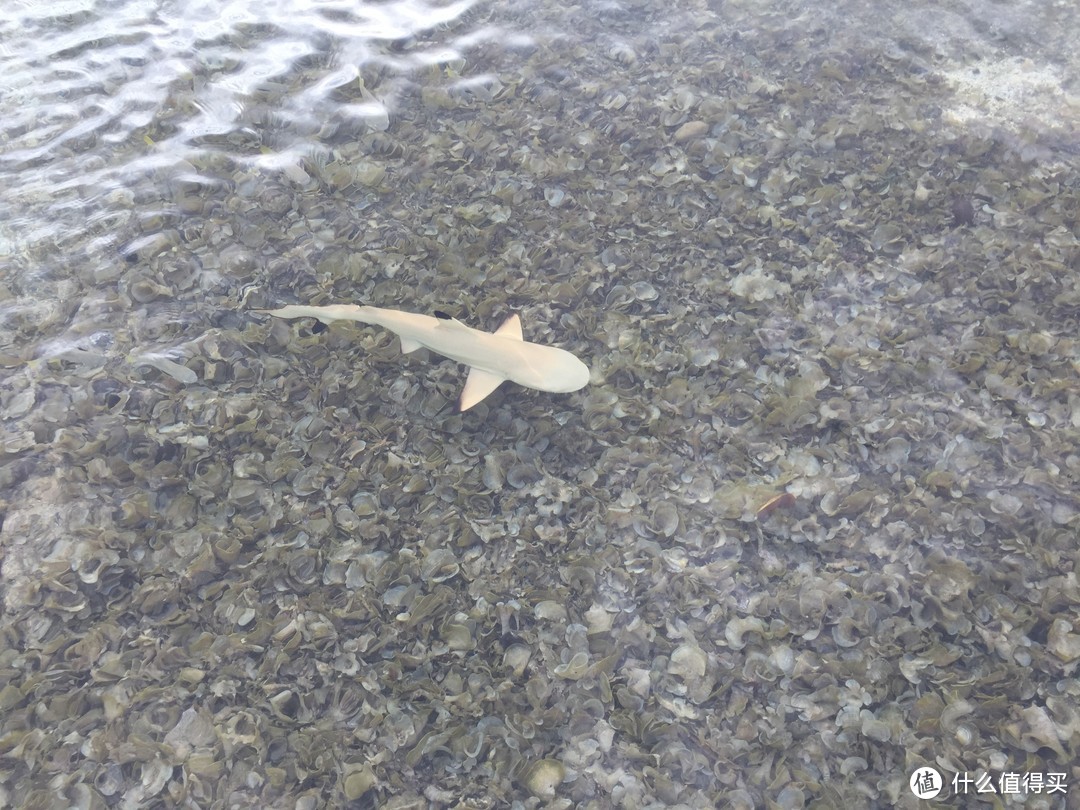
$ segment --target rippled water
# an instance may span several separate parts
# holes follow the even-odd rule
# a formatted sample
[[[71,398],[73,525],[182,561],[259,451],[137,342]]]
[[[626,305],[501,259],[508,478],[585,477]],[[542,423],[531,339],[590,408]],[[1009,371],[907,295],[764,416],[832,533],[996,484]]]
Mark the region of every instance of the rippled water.
[[[210,153],[223,154],[231,167],[281,168],[324,149],[337,133],[385,130],[410,76],[427,67],[459,60],[463,44],[483,42],[495,35],[481,24],[464,26],[461,19],[473,5],[469,2],[431,5],[420,3],[115,3],[21,4],[4,15],[4,92],[0,173],[7,209],[0,229],[2,253],[25,265],[17,278],[82,279],[92,290],[95,277],[115,275],[106,265],[115,258],[135,204],[139,231],[155,232],[155,218],[176,215],[174,207],[161,205],[162,181],[184,183],[183,160],[205,161]],[[191,171],[187,179],[212,185],[227,178]],[[364,86],[364,73],[378,76],[378,97]]]
[[[766,806],[885,806],[907,793],[905,768],[1067,770],[1075,794],[1080,604],[1075,577],[1080,485],[1077,190],[1080,186],[1080,16],[1073,3],[537,2],[87,2],[9,4],[0,13],[0,478],[3,626],[0,635],[0,807],[25,794],[25,807],[235,803],[285,807],[475,796],[476,806]],[[506,385],[468,415],[451,414],[464,370],[401,353],[385,333],[266,321],[248,310],[309,300],[448,310],[485,329],[519,309],[527,338],[572,349],[590,364],[594,383],[577,395],[536,394]]]

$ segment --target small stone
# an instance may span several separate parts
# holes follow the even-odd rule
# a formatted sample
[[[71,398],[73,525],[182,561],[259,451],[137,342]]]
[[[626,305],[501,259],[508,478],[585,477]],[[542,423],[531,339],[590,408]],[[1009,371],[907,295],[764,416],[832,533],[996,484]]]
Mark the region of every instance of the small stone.
[[[683,124],[678,128],[674,134],[674,139],[676,143],[681,143],[697,139],[705,135],[708,130],[708,126],[705,121],[697,120],[693,120]]]
[[[523,779],[524,784],[531,794],[541,799],[549,800],[554,797],[556,789],[564,780],[566,773],[565,767],[559,761],[548,759],[544,759],[533,764],[526,773]]]
[[[1047,648],[1055,655],[1063,661],[1068,663],[1080,658],[1080,635],[1073,632],[1073,626],[1066,619],[1055,619],[1048,633]]]

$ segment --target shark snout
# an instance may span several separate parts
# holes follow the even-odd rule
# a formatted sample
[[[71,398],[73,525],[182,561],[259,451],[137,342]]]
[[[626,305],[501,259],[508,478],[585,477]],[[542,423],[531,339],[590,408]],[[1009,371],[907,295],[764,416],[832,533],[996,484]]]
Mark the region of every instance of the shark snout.
[[[527,355],[522,358],[525,362],[511,374],[511,379],[520,384],[538,390],[554,393],[566,393],[576,391],[586,386],[590,381],[590,370],[580,359],[569,352],[552,347],[542,347],[531,344]]]
[[[565,375],[566,387],[558,392],[570,392],[579,390],[589,384],[590,380],[590,371],[583,361],[572,355],[569,356],[573,363],[567,363],[568,368]]]

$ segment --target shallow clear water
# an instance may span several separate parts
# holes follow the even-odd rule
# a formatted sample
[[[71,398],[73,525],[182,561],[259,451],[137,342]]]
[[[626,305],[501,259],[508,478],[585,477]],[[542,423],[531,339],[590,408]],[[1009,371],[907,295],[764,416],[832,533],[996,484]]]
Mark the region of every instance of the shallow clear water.
[[[0,13],[0,592],[0,806],[26,795],[23,806],[390,805],[657,807],[882,806],[908,798],[911,771],[1062,774],[1078,790],[1080,595],[1076,581],[1080,472],[1078,165],[1080,159],[1079,14],[1071,3],[632,3],[20,2]],[[270,320],[249,310],[309,301],[447,311],[488,330],[520,311],[526,339],[570,349],[592,368],[592,385],[568,396],[504,386],[466,415],[452,412],[466,370],[421,354],[404,357],[385,331]],[[1068,807],[1059,792],[1003,797],[1008,806]]]

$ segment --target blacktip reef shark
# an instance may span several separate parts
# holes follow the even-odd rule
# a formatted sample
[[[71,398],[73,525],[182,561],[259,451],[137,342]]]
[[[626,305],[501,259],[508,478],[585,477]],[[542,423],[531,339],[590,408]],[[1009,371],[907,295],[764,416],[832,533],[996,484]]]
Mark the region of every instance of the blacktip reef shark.
[[[506,380],[540,391],[559,393],[573,392],[586,386],[590,380],[589,368],[569,351],[524,341],[519,315],[511,315],[493,334],[474,329],[443,312],[437,311],[431,316],[369,306],[349,305],[312,306],[290,305],[276,309],[259,311],[283,318],[313,317],[326,324],[339,320],[353,321],[381,326],[396,333],[400,340],[402,352],[408,354],[422,347],[469,366],[470,370],[458,403],[459,411],[465,411],[482,401]]]

